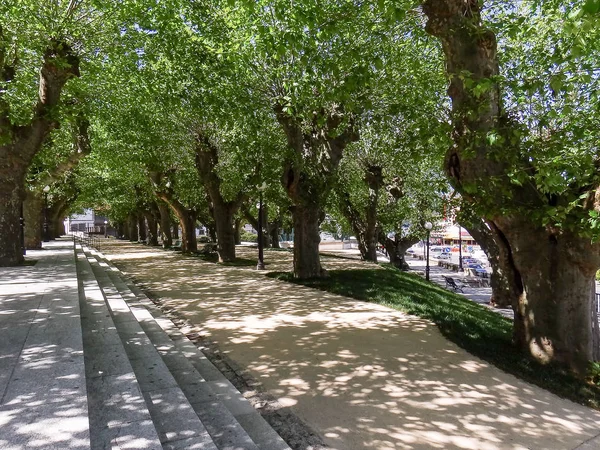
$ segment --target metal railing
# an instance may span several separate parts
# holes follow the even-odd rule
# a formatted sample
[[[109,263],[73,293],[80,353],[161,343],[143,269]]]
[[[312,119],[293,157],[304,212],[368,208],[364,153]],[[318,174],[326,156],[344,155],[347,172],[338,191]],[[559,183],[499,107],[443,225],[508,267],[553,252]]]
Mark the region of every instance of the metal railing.
[[[97,235],[82,231],[72,231],[73,240],[74,244],[79,244],[83,246],[91,247],[99,249],[100,240]]]

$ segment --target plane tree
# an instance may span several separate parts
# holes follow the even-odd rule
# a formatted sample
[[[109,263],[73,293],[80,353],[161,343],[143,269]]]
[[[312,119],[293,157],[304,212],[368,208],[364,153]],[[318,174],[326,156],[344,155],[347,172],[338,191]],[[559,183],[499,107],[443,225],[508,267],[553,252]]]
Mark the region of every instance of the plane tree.
[[[514,293],[514,342],[542,363],[563,362],[580,374],[585,371],[590,360],[598,359],[600,347],[594,295],[594,276],[600,264],[600,248],[597,242],[598,193],[597,154],[598,128],[589,125],[596,119],[598,76],[588,70],[598,63],[597,28],[588,26],[588,22],[597,22],[592,2],[585,3],[587,9],[575,10],[570,2],[524,2],[517,7],[526,8],[525,12],[495,4],[482,14],[482,2],[446,0],[423,2],[423,10],[427,18],[426,30],[442,44],[450,84],[448,90],[452,103],[452,144],[446,153],[445,169],[455,189],[477,207],[479,215],[484,218],[497,244]],[[517,37],[520,43],[519,58],[510,47]],[[549,74],[549,80],[539,76],[540,72]],[[545,58],[548,47],[554,51]]]
[[[262,96],[262,103],[271,109],[286,136],[288,148],[284,156],[282,184],[291,202],[294,228],[294,275],[298,278],[310,278],[326,275],[319,261],[319,224],[340,161],[348,144],[359,139],[354,117],[369,106],[372,76],[382,65],[382,55],[396,29],[388,32],[389,21],[379,16],[368,4],[352,1],[316,3],[307,2],[293,3],[283,0],[240,3],[227,7],[231,20],[231,56],[241,71],[252,73],[256,89]]]

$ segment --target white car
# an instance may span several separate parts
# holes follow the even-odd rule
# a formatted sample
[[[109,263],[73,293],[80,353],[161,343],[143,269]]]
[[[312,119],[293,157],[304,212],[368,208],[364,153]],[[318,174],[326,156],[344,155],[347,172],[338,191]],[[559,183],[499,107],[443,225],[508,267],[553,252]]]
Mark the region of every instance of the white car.
[[[435,256],[435,259],[444,260],[451,260],[452,258],[451,254],[449,253],[442,253],[439,255]]]

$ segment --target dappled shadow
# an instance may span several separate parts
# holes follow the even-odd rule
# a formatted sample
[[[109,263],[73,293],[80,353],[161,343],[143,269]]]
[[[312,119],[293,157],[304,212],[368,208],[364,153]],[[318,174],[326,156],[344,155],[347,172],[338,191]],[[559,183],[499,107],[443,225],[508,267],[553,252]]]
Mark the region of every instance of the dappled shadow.
[[[48,245],[45,251],[28,251],[28,258],[33,257],[40,261],[35,266],[0,268],[0,428],[0,448],[53,448],[70,449],[89,448],[89,430],[84,368],[78,302],[77,281],[73,259],[72,242],[60,241]]]
[[[142,246],[118,244],[104,249],[120,268],[139,281],[168,308],[172,308],[194,325],[197,332],[215,341],[230,358],[247,368],[284,407],[289,407],[318,431],[332,447],[347,449],[523,449],[528,448],[569,449],[600,432],[600,416],[597,412],[557,397],[501,371],[466,352],[444,338],[430,322],[380,306],[267,278],[263,274],[246,267],[226,267],[166,252],[158,252],[151,258],[140,256],[148,250]],[[288,272],[291,268],[291,254],[284,252],[264,252],[270,270]],[[366,268],[360,261],[324,258],[324,266],[329,270]],[[250,258],[250,250],[239,250],[243,257]],[[368,269],[384,271],[371,264]],[[458,303],[456,308],[468,308]]]

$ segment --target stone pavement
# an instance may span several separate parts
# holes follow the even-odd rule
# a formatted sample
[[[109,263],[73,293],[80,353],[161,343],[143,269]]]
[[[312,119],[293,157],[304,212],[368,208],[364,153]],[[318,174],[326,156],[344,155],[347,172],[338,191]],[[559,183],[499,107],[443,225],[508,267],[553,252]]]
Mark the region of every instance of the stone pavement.
[[[175,253],[134,244],[112,241],[101,248],[118,267],[140,282],[169,309],[188,321],[192,330],[216,343],[220,350],[239,365],[246,368],[278,402],[283,409],[291,411],[312,426],[330,447],[344,450],[373,449],[583,449],[600,448],[600,413],[563,399],[517,379],[478,359],[445,339],[431,323],[387,308],[267,278],[252,267],[225,267]],[[291,256],[288,252],[265,252],[268,270],[291,270]],[[364,263],[336,258],[324,260],[325,268],[364,267]],[[252,249],[239,249],[241,257],[251,257]]]
[[[88,411],[77,282],[72,241],[58,241],[45,244],[45,250],[28,252],[27,260],[36,265],[0,269],[0,449],[38,448],[43,449],[90,449],[89,436]]]
[[[96,251],[65,239],[45,244],[43,250],[27,252],[27,266],[0,269],[0,450],[40,449],[233,450],[286,450],[290,448],[253,407],[177,327],[143,294],[122,277],[121,273]]]

